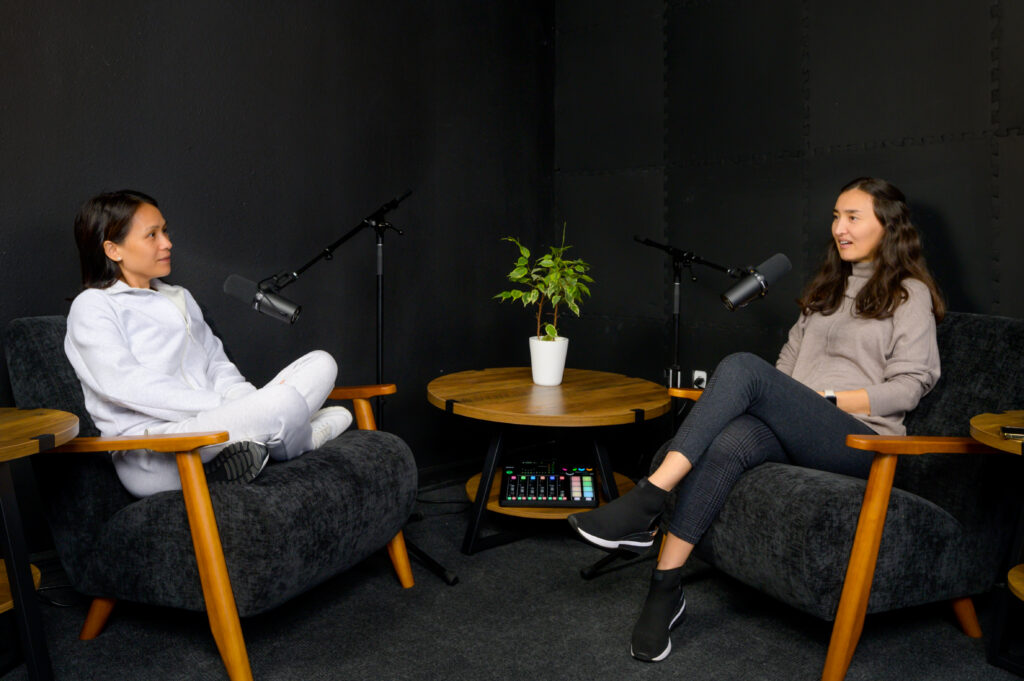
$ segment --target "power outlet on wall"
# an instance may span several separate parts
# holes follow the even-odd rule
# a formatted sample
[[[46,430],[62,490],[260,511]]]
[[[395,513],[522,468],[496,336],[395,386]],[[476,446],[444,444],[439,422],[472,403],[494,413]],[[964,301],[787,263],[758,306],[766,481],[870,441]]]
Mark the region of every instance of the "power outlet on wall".
[[[707,381],[707,372],[702,370],[694,370],[692,373],[692,388],[702,389],[706,387]]]

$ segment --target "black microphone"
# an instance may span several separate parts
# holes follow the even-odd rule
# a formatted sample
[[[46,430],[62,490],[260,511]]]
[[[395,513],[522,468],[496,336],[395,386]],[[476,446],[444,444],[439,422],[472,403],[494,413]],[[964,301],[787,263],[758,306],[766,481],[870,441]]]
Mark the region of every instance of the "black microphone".
[[[778,252],[755,268],[750,268],[744,277],[721,296],[722,301],[729,310],[734,310],[739,307],[743,307],[755,299],[765,295],[769,286],[774,285],[781,277],[792,269],[791,263],[787,256]]]
[[[223,291],[249,305],[254,309],[266,315],[283,322],[291,324],[295,323],[301,311],[301,307],[277,294],[266,290],[262,290],[253,282],[238,275],[232,274],[224,282]]]

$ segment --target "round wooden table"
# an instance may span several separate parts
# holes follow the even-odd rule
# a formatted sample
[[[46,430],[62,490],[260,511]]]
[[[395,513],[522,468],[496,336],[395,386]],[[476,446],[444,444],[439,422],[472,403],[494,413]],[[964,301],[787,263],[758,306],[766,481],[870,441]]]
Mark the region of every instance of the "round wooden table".
[[[52,679],[52,672],[34,591],[39,582],[39,571],[29,564],[27,546],[23,533],[10,465],[12,461],[60,446],[77,436],[80,424],[76,416],[66,412],[44,409],[24,410],[0,407],[0,505],[7,529],[2,538],[11,563],[4,566],[4,578],[0,593],[0,612],[13,608],[24,651],[29,678],[34,681]]]
[[[539,426],[578,427],[616,425],[640,422],[661,416],[669,411],[671,402],[666,388],[650,381],[607,372],[565,368],[562,385],[556,386],[539,386],[534,384],[529,366],[465,371],[440,377],[427,384],[428,400],[435,406],[455,414],[479,420],[508,424]]]
[[[428,402],[448,413],[497,424],[481,473],[472,477],[466,486],[468,496],[473,502],[473,511],[462,549],[467,554],[508,542],[508,537],[479,537],[480,526],[486,510],[508,515],[544,519],[560,519],[580,510],[576,508],[504,507],[499,505],[497,488],[500,483],[499,465],[503,448],[504,427],[509,425],[566,428],[581,428],[639,423],[662,416],[671,409],[671,400],[665,387],[650,381],[607,372],[566,368],[559,386],[540,386],[533,384],[530,367],[507,367],[459,372],[434,379],[427,386]],[[596,438],[594,448],[602,504],[634,486],[629,479],[612,471],[607,452]]]
[[[1004,438],[1001,432],[1002,426],[1011,426],[1024,427],[1024,410],[1018,410],[999,413],[987,413],[976,415],[970,419],[970,431],[971,437],[991,447],[1018,455],[1022,454],[1022,440]]]

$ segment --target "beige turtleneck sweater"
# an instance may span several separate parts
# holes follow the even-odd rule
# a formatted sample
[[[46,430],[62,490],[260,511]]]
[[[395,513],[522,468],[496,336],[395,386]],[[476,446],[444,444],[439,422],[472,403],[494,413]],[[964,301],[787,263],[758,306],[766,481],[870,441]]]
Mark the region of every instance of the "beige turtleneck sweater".
[[[940,376],[940,366],[930,292],[923,283],[915,279],[906,279],[901,283],[910,295],[888,319],[869,319],[858,317],[854,312],[854,300],[873,272],[873,263],[854,263],[841,307],[830,315],[815,314],[802,315],[792,329],[776,363],[778,369],[816,391],[865,389],[869,395],[871,413],[853,415],[880,434],[904,435],[903,418],[934,385]]]

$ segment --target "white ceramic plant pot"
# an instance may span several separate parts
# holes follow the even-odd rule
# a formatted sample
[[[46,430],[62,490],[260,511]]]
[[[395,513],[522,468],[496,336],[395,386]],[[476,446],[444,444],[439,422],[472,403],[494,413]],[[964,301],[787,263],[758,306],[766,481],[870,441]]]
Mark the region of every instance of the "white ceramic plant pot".
[[[552,341],[546,341],[531,335],[529,342],[533,382],[538,385],[545,386],[558,386],[562,381],[568,345],[568,338],[559,336]]]

